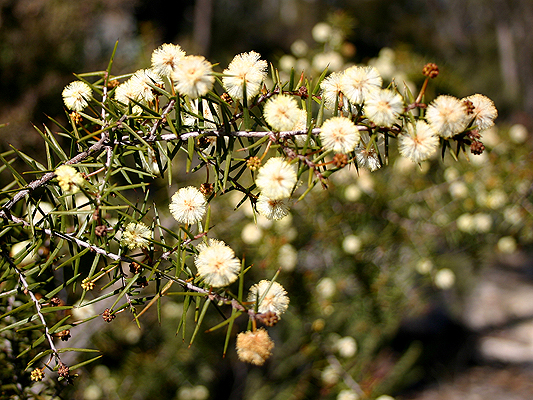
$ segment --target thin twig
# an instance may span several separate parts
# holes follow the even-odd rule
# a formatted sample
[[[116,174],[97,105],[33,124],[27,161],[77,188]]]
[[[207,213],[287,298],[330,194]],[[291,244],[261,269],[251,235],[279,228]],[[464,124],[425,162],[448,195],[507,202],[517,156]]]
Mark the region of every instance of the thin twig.
[[[34,294],[30,289],[23,272],[19,269],[5,249],[2,246],[2,252],[4,259],[6,259],[10,265],[17,273],[22,284],[24,288],[24,293],[29,295],[35,306],[37,314],[41,322],[44,326],[44,334],[47,340],[55,358],[58,366],[61,362],[57,348],[56,348],[51,335],[48,328],[47,323],[41,310],[42,309],[41,305],[38,300]]]
[[[343,379],[345,384],[349,387],[360,396],[363,397],[365,394],[358,383],[345,371],[341,364],[335,356],[331,354],[328,354],[327,357],[328,362]]]

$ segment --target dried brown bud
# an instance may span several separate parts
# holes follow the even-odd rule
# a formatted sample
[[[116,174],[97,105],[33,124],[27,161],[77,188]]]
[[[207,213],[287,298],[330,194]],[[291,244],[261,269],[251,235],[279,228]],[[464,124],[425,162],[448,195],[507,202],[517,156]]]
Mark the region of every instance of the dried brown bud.
[[[62,301],[58,297],[54,297],[50,299],[50,304],[55,307],[62,305]]]
[[[58,338],[59,336],[62,341],[68,341],[70,338],[71,337],[70,330],[66,329],[68,330],[64,330],[58,333],[57,334]]]
[[[256,320],[269,327],[273,326],[279,321],[279,317],[278,316],[275,312],[271,311],[267,311],[266,313],[258,314],[255,315]]]
[[[303,86],[301,86],[298,91],[298,95],[303,99],[307,99],[308,97],[308,92],[307,87]]]
[[[58,372],[59,376],[63,377],[64,378],[68,378],[69,376],[69,367],[63,363],[61,361],[59,365]]]
[[[254,171],[260,168],[261,166],[261,161],[259,157],[253,156],[247,159],[247,166],[250,170]]]
[[[221,95],[222,101],[223,99],[226,103],[231,104],[233,103],[233,101],[232,97],[226,92]]]
[[[207,197],[211,195],[213,191],[213,184],[207,182],[201,184],[199,189],[202,194]]]
[[[142,269],[141,265],[135,262],[132,262],[129,266],[129,271],[133,274],[141,273]]]
[[[439,73],[439,69],[437,65],[433,63],[429,63],[425,65],[422,72],[424,76],[426,76],[433,79],[437,77]]]
[[[107,86],[107,87],[111,89],[119,85],[121,83],[116,79],[115,79],[108,81]]]
[[[333,158],[333,162],[336,167],[341,168],[345,167],[347,165],[349,160],[347,155],[342,153],[336,153]]]
[[[109,323],[110,322],[117,316],[113,314],[112,314],[109,308],[106,308],[102,314],[102,317],[104,321]]]
[[[478,129],[474,129],[474,130],[468,132],[467,136],[471,139],[474,140],[478,140],[482,137],[481,136]]]
[[[471,153],[475,155],[479,155],[482,154],[485,148],[485,147],[482,142],[478,141],[473,141],[471,145],[470,144]]]
[[[469,100],[464,100],[463,103],[465,104],[466,110],[468,115],[470,115],[474,113],[475,107],[473,103]]]
[[[107,227],[104,225],[100,225],[95,227],[95,234],[100,237],[105,236],[106,236],[107,232]]]

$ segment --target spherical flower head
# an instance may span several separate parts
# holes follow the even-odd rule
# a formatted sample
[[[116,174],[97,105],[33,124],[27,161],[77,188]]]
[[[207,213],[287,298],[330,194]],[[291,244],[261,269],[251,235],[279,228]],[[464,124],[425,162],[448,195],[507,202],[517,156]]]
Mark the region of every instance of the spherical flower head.
[[[270,220],[281,220],[289,214],[290,205],[289,207],[290,199],[283,199],[273,200],[262,194],[260,194],[256,204],[257,211],[266,218]]]
[[[192,186],[188,186],[180,189],[172,196],[169,206],[170,211],[174,218],[181,223],[192,224],[201,220],[206,212],[206,206],[207,204],[205,196],[196,188]]]
[[[261,191],[262,194],[272,200],[278,200],[290,197],[292,189],[293,189],[297,182],[297,174],[295,168],[282,158],[280,157],[274,157],[269,159],[259,171],[256,180],[256,184]]]
[[[296,101],[291,97],[287,95],[278,95],[269,99],[266,103],[263,112],[267,123],[276,131],[289,131],[293,130],[299,119],[300,115],[300,109]]]
[[[140,99],[138,98],[139,92],[135,90],[133,85],[131,79],[129,79],[118,86],[115,90],[114,96],[116,100],[125,105],[129,105],[131,100],[139,101]]]
[[[418,120],[415,125],[411,124],[407,124],[407,134],[400,135],[399,142],[399,151],[401,155],[412,160],[414,162],[419,163],[431,157],[436,152],[439,145],[439,140],[434,129],[424,121]]]
[[[336,103],[338,102],[338,106],[342,107],[342,111],[349,111],[350,106],[349,105],[348,100],[342,93],[342,87],[341,82],[344,72],[334,72],[322,81],[321,86],[322,91],[322,95],[325,100],[325,107],[329,109],[334,109]]]
[[[212,89],[215,79],[212,73],[212,65],[202,56],[185,56],[171,74],[171,78],[175,82],[175,86],[179,94],[189,96],[192,100],[206,94]]]
[[[280,283],[267,280],[262,280],[257,284],[253,285],[250,289],[248,296],[248,302],[256,302],[260,301],[258,308],[258,313],[265,313],[269,311],[276,313],[278,317],[286,311],[290,301],[286,291]]]
[[[150,102],[155,99],[154,91],[150,85],[161,84],[163,83],[159,75],[150,69],[143,69],[135,72],[133,76],[129,80],[130,89],[133,95],[132,99],[133,98],[141,101]]]
[[[439,95],[428,107],[426,113],[426,120],[430,123],[440,137],[449,138],[463,131],[467,126],[470,119],[467,113],[467,108],[464,102],[452,96],[446,95]]]
[[[473,113],[474,119],[473,125],[474,123],[480,131],[490,128],[494,125],[494,119],[498,116],[498,112],[495,106],[493,101],[488,97],[481,94],[476,94],[467,97],[462,101],[470,101],[474,107]]]
[[[205,283],[213,287],[224,287],[234,282],[237,278],[241,268],[241,263],[235,255],[234,251],[222,241],[214,239],[209,239],[208,244],[202,243],[198,245],[199,254],[195,257],[195,263],[199,276],[202,277]]]
[[[244,94],[244,86],[246,83],[246,92],[248,100],[258,94],[261,88],[261,84],[267,75],[267,62],[260,59],[261,55],[256,52],[253,51],[236,55],[227,68],[223,72],[225,76],[221,79],[229,95],[235,99],[243,100]]]
[[[343,117],[333,117],[325,121],[321,129],[320,137],[322,144],[326,150],[331,150],[335,152],[348,153],[354,150],[360,140],[360,134],[355,124],[350,119]]]
[[[62,165],[55,170],[56,177],[57,177],[59,185],[65,193],[75,193],[79,191],[79,187],[84,183],[84,178],[76,169],[71,166],[67,165]]]
[[[139,222],[140,223],[130,222],[126,227],[122,233],[120,244],[127,247],[131,250],[138,248],[144,249],[148,247],[149,243],[149,239],[151,238],[152,234],[151,230],[143,223]]]
[[[382,84],[382,78],[376,68],[369,66],[361,67],[363,66],[353,66],[344,71],[341,81],[342,90],[348,99],[353,104],[359,104],[363,103],[370,92],[377,89],[380,89]]]
[[[365,101],[364,110],[367,118],[378,126],[386,127],[390,127],[397,122],[399,115],[404,109],[403,99],[400,95],[390,90],[385,89],[383,90],[376,90],[369,93]]]
[[[151,58],[152,68],[155,72],[161,76],[169,77],[170,75],[175,69],[179,63],[185,56],[186,54],[179,45],[170,44],[166,43],[161,45],[161,46],[153,51]]]
[[[86,107],[88,106],[88,102],[92,97],[92,90],[89,85],[84,82],[80,81],[74,81],[65,87],[62,93],[63,100],[66,107],[71,110],[78,112],[82,111]]]
[[[263,365],[266,360],[271,356],[271,351],[274,347],[274,343],[270,338],[266,330],[261,328],[254,331],[248,331],[239,333],[237,337],[236,346],[238,357],[241,361],[251,363],[258,366]]]

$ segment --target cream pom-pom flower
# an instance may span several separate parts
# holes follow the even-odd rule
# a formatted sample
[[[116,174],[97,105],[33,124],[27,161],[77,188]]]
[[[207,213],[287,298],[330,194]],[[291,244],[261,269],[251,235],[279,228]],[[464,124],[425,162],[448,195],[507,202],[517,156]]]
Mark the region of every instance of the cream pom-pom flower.
[[[301,115],[300,111],[301,111],[295,99],[287,95],[276,95],[268,100],[265,105],[263,112],[266,121],[275,131],[289,131],[293,130],[299,120]]]
[[[253,285],[250,289],[248,296],[248,302],[259,302],[257,309],[259,313],[274,312],[278,317],[286,311],[290,301],[286,291],[282,285],[277,282],[272,282],[268,280],[262,280],[257,284]]]
[[[386,89],[381,89],[370,92],[366,98],[364,108],[366,117],[378,126],[390,127],[398,121],[399,114],[404,110],[403,98],[398,94]]]
[[[173,80],[178,93],[189,96],[191,99],[195,99],[208,93],[212,89],[215,79],[212,72],[212,65],[202,56],[186,56],[177,65],[171,74]]]
[[[169,77],[170,75],[175,69],[179,63],[185,56],[186,54],[179,45],[165,43],[153,51],[151,58],[152,67],[155,72],[161,76]]]
[[[290,199],[288,198],[281,199],[275,200],[271,199],[263,194],[260,194],[257,201],[256,206],[258,212],[265,217],[270,220],[281,220],[289,214],[290,204]]]
[[[196,188],[192,186],[188,186],[180,189],[172,196],[171,201],[169,205],[169,209],[174,218],[181,223],[191,224],[200,221],[206,213],[206,207],[207,203],[204,195]]]
[[[162,84],[163,82],[159,75],[150,69],[142,69],[135,72],[129,80],[129,89],[131,92],[133,99],[140,101],[150,102],[154,100],[155,96],[154,91],[150,85]]]
[[[470,120],[467,113],[467,108],[465,103],[454,97],[449,95],[440,95],[429,105],[426,111],[426,119],[435,130],[439,136],[446,138],[450,138],[464,130],[467,126]]]
[[[82,175],[73,167],[69,165],[62,165],[55,170],[55,172],[59,185],[64,192],[69,193],[75,193],[79,191],[79,186],[83,185],[85,181]]]
[[[235,255],[234,251],[222,241],[214,239],[209,239],[207,244],[202,243],[197,246],[199,252],[194,261],[199,276],[203,279],[205,283],[213,287],[224,287],[234,282],[237,278],[241,268],[241,263]]]
[[[400,135],[399,142],[399,151],[401,155],[408,158],[417,163],[426,160],[436,152],[439,145],[439,140],[434,129],[424,121],[418,120],[415,125],[411,124],[407,124],[407,134]]]
[[[152,232],[144,223],[140,222],[138,223],[132,222],[127,225],[122,233],[122,236],[120,241],[121,245],[126,246],[131,250],[138,248],[144,249],[148,247]]]
[[[321,128],[320,139],[325,149],[343,153],[348,153],[354,150],[360,140],[360,133],[356,126],[350,119],[343,117],[332,117],[325,121]]]
[[[270,338],[267,331],[262,328],[252,331],[241,332],[237,335],[236,348],[238,357],[241,361],[251,363],[258,366],[263,365],[266,360],[271,356],[271,351],[274,347],[274,343]]]
[[[377,89],[380,89],[382,84],[382,78],[375,67],[367,66],[353,66],[345,70],[341,80],[341,86],[343,92],[352,104],[359,104],[363,103],[370,92]]]
[[[89,85],[84,82],[80,81],[74,81],[65,87],[62,93],[63,100],[66,107],[71,110],[78,112],[82,111],[86,107],[88,106],[88,102],[92,97],[92,90]]]
[[[486,96],[481,94],[474,94],[463,99],[463,101],[470,101],[474,108],[473,112],[474,120],[473,124],[477,126],[480,131],[490,128],[494,125],[494,120],[498,116],[498,112],[492,100]]]
[[[293,189],[297,182],[297,174],[295,168],[282,158],[280,157],[272,157],[260,168],[256,180],[256,184],[263,195],[264,195],[272,200],[278,200],[290,197],[292,189]]]
[[[267,75],[267,62],[260,59],[261,55],[256,52],[253,51],[236,55],[228,66],[224,71],[224,76],[222,80],[224,86],[231,97],[242,100],[243,96],[244,85],[246,84],[246,94],[248,100],[258,94],[261,88],[261,84]]]
[[[341,83],[344,72],[335,72],[326,77],[322,82],[320,86],[322,90],[322,95],[325,100],[325,104],[326,108],[330,109],[334,109],[336,103],[338,102],[338,107],[347,112],[351,109],[347,98],[342,93],[342,87]]]

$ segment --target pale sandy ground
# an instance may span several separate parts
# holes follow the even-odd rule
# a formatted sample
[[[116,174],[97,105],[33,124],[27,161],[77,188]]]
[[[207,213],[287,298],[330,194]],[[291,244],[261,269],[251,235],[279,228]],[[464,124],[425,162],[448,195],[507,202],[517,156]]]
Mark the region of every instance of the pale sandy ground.
[[[450,371],[448,377],[440,379],[424,388],[399,398],[405,400],[533,400],[533,259],[532,255],[521,254],[499,259],[495,266],[484,271],[475,288],[467,300],[462,312],[462,322],[475,336],[475,360],[478,365],[470,367],[462,371]]]

